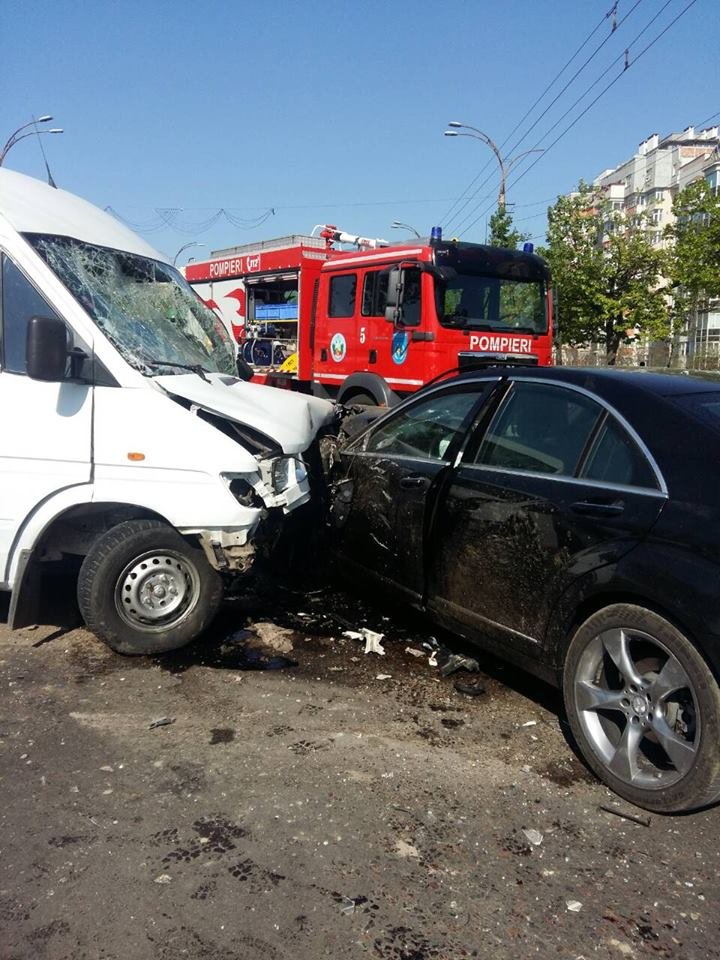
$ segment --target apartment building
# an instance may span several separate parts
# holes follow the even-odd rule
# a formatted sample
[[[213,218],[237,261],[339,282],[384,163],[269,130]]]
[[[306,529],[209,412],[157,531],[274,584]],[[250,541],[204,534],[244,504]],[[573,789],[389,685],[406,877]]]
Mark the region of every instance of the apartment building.
[[[647,232],[653,245],[662,249],[670,243],[664,236],[665,227],[673,222],[672,201],[677,192],[694,181],[705,178],[715,190],[720,189],[720,128],[716,126],[700,130],[691,126],[679,133],[672,133],[662,138],[655,133],[639,144],[637,153],[616,167],[603,171],[592,183],[603,190],[612,209],[630,215],[644,213]],[[695,355],[720,355],[720,301],[711,301],[707,309],[688,319],[687,331],[680,335],[676,345],[679,354],[689,359]]]

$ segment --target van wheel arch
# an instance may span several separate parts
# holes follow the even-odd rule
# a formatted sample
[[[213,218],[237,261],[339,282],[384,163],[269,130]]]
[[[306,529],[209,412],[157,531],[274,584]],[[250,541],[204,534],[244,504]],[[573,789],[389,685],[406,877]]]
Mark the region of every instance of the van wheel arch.
[[[31,548],[21,553],[16,580],[11,594],[8,624],[11,629],[19,629],[39,622],[43,609],[41,586],[43,564],[69,556],[84,557],[100,537],[115,525],[130,520],[154,520],[170,525],[166,518],[150,510],[135,505],[117,502],[75,504],[55,516],[47,525]]]

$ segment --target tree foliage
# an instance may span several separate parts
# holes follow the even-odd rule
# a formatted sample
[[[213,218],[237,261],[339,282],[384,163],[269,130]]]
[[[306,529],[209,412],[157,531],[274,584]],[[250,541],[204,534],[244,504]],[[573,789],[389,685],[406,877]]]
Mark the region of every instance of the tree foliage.
[[[505,206],[500,206],[492,216],[489,222],[490,231],[488,243],[492,246],[514,249],[521,243],[527,240],[529,235],[514,229],[512,216]]]
[[[581,182],[576,192],[568,196],[561,196],[548,212],[548,245],[542,252],[550,265],[558,306],[560,336],[565,344],[580,345],[596,342],[604,344],[608,363],[614,364],[621,343],[641,333],[655,340],[667,337],[670,331],[669,310],[661,286],[665,255],[649,243],[641,216],[628,216],[612,211],[601,192]]]
[[[684,305],[689,305],[695,308],[707,298],[720,297],[720,195],[714,191],[706,180],[700,180],[689,185],[677,194],[673,202],[673,212],[677,220],[664,232],[674,242],[669,264],[669,273],[677,300]]]

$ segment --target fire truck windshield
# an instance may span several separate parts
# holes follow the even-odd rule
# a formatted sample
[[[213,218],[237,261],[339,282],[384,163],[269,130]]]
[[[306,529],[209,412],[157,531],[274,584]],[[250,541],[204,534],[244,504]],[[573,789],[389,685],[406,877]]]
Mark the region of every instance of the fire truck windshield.
[[[78,301],[129,364],[148,376],[164,375],[202,368],[205,373],[236,374],[235,350],[222,322],[199,298],[175,268],[156,260],[59,236],[28,234],[26,238]]]
[[[435,278],[436,308],[439,323],[446,327],[465,329],[520,332],[539,334],[548,333],[548,323],[544,282],[537,280],[521,281],[471,273],[449,271],[447,276]]]

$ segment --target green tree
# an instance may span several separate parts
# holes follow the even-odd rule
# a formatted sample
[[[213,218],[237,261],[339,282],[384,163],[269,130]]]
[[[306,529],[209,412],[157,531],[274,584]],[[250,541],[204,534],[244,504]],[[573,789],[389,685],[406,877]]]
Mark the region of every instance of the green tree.
[[[597,342],[605,345],[607,364],[615,364],[620,344],[641,332],[653,340],[669,336],[670,322],[667,302],[662,290],[664,254],[649,244],[642,217],[625,215],[612,211],[601,192],[582,182],[574,194],[560,197],[548,213],[548,245],[542,252],[550,264],[559,307],[559,324],[562,341],[574,346]]]
[[[676,221],[665,230],[665,236],[674,241],[669,260],[669,274],[674,293],[676,317],[685,322],[689,313],[706,308],[708,298],[720,297],[720,196],[705,179],[690,184],[677,194],[673,202],[673,211]]]
[[[492,216],[489,222],[490,231],[488,243],[492,246],[514,249],[521,243],[527,240],[529,235],[516,230],[513,226],[513,219],[506,206],[500,206]]]

